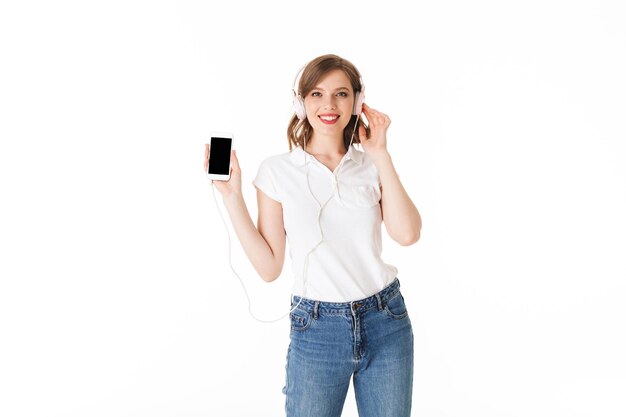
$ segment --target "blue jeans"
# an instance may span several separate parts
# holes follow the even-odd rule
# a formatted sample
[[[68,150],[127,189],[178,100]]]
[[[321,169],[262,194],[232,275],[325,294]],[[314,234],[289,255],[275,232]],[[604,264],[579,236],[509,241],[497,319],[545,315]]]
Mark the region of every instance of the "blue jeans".
[[[409,417],[411,408],[413,371],[413,332],[397,277],[394,282],[380,292],[366,299],[343,303],[322,302],[306,299],[290,314],[291,324],[290,343],[287,355],[286,382],[283,392],[286,396],[286,417],[340,417],[352,376],[359,417]],[[295,295],[292,300],[292,309],[301,299]]]

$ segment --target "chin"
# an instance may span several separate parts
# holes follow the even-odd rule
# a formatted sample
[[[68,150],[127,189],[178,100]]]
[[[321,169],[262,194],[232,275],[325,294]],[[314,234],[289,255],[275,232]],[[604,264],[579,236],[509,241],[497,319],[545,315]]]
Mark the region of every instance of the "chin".
[[[346,127],[348,123],[344,123],[333,125],[327,125],[321,122],[317,122],[315,128],[325,132],[343,132],[343,131]]]

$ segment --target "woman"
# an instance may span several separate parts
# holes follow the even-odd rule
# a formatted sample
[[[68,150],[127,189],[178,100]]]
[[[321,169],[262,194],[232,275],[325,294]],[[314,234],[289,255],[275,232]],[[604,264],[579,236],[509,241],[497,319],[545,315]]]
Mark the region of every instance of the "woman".
[[[288,417],[340,417],[351,377],[360,417],[410,416],[413,372],[413,333],[399,285],[396,268],[381,260],[381,221],[393,240],[404,246],[414,244],[420,237],[421,217],[399,180],[386,146],[386,133],[391,121],[388,116],[362,103],[364,89],[358,70],[348,61],[335,55],[323,55],[309,62],[302,72],[294,98],[295,113],[288,127],[290,152],[268,157],[261,163],[253,184],[257,187],[258,229],[251,220],[241,193],[241,171],[234,151],[231,178],[228,182],[213,181],[216,188],[221,192],[235,230],[248,257],[256,270],[265,281],[271,282],[280,275],[284,264],[285,244],[288,236],[295,280],[292,300],[290,345],[288,349],[284,392]],[[360,118],[361,110],[368,120],[367,128]],[[205,172],[208,165],[208,144],[205,154]],[[363,151],[357,150],[351,142],[360,143]]]

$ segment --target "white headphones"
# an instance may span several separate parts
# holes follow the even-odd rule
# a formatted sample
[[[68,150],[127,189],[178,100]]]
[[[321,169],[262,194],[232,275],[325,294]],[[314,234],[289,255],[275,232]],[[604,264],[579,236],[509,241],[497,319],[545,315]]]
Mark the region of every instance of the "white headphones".
[[[300,75],[308,64],[305,64],[296,75],[292,89],[292,98],[294,111],[296,115],[299,120],[304,120],[306,117],[306,112],[305,108],[304,101],[299,92],[296,92],[296,84]],[[364,101],[365,97],[365,87],[363,81],[361,77],[359,77],[361,85],[361,90],[356,92],[354,103],[354,106],[352,110],[352,115],[360,115],[362,111],[362,105]]]

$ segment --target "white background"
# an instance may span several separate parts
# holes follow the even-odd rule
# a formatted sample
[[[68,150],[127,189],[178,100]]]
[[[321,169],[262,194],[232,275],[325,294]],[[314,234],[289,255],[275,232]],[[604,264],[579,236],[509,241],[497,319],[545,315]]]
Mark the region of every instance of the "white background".
[[[453,416],[626,416],[625,304],[626,288],[626,101],[626,15],[620,1],[483,1],[352,2],[120,1],[4,2],[0,9],[0,277],[0,414],[4,416],[281,416],[285,405],[282,390],[289,329],[287,319],[264,325],[251,318],[243,289],[228,265],[228,237],[201,167],[205,143],[211,130],[234,131],[249,212],[256,223],[256,192],[251,182],[262,159],[288,150],[286,128],[291,111],[290,91],[295,73],[305,62],[321,54],[336,53],[352,61],[364,75],[367,104],[391,116],[387,145],[403,184],[424,218],[421,241],[402,248],[385,235],[383,260],[397,267],[415,332],[414,416],[434,417]],[[255,316],[271,320],[287,313],[292,279],[288,256],[282,276],[272,284],[263,283],[247,260],[231,228],[233,264],[249,291]],[[357,416],[352,389],[343,416]]]

